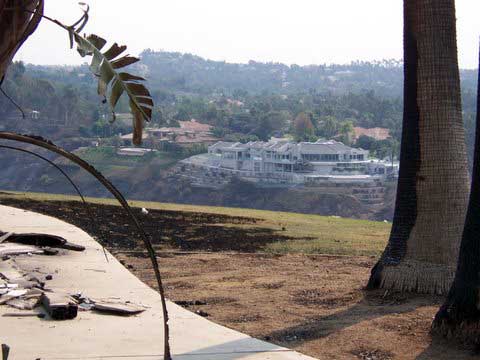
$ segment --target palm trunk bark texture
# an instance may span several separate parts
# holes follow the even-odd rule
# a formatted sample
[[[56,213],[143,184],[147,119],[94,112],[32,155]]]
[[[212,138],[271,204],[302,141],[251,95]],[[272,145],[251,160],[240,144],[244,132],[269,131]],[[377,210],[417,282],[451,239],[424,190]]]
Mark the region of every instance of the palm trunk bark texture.
[[[372,270],[368,288],[382,288],[414,292],[443,294],[447,292],[453,280],[468,199],[469,181],[461,106],[459,73],[457,56],[454,0],[404,0],[404,109],[399,178],[394,218],[389,242],[381,258]]]

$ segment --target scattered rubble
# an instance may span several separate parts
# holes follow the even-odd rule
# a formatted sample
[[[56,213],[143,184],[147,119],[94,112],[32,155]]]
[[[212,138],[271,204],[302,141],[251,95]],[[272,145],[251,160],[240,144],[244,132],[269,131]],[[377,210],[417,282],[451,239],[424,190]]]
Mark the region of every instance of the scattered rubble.
[[[0,256],[2,259],[9,256],[21,255],[36,254],[42,254],[45,252],[44,251],[36,247],[17,244],[1,244],[0,242]]]
[[[93,306],[93,310],[104,313],[112,314],[117,315],[125,315],[125,316],[138,314],[145,311],[145,308],[129,302],[121,303],[123,302],[106,302],[96,301]]]
[[[43,293],[41,296],[41,303],[45,309],[52,319],[57,320],[66,320],[73,319],[77,316],[78,310],[78,305],[69,295],[56,293]]]
[[[21,270],[15,260],[15,256],[30,256],[40,254],[46,254],[51,255],[58,254],[57,248],[78,251],[84,251],[85,247],[70,243],[64,238],[52,235],[29,233],[25,234],[5,233],[0,233],[0,306],[8,306],[18,312],[4,313],[3,317],[36,317],[43,318],[47,315],[54,320],[68,320],[76,318],[79,311],[94,311],[111,315],[128,316],[138,314],[146,310],[146,307],[134,304],[128,301],[122,301],[118,299],[93,299],[81,294],[71,294],[53,289],[45,289],[45,282],[40,279],[47,281],[53,280],[53,275],[43,273],[41,277],[35,275],[35,271],[40,272],[38,268],[32,273]]]
[[[133,315],[140,313],[146,310],[146,307],[132,303],[128,301],[121,301],[118,299],[96,299],[87,297],[82,294],[77,294],[73,296],[78,304],[80,310],[93,310],[102,313],[117,315],[122,315],[126,316]]]

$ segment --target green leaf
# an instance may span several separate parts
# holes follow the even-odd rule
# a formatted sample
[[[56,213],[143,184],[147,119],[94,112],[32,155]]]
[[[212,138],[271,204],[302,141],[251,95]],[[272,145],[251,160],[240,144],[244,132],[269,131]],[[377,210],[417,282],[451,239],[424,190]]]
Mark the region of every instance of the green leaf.
[[[114,109],[119,99],[124,92],[124,88],[119,80],[114,80],[111,91],[109,102],[112,109]]]
[[[98,76],[101,63],[102,63],[103,58],[96,53],[94,53],[92,57],[92,61],[90,67],[91,72],[96,75]]]
[[[115,76],[115,74],[111,67],[107,65],[107,61],[103,61],[100,66],[100,70],[98,86],[98,94],[104,97],[105,99],[108,86],[108,85]]]
[[[112,112],[112,122],[116,120],[115,112],[115,108],[121,96],[126,93],[130,101],[130,108],[134,118],[133,122],[134,132],[134,137],[133,142],[137,145],[141,143],[143,124],[143,120],[150,121],[152,116],[152,111],[154,104],[150,93],[146,87],[140,82],[146,79],[126,72],[117,73],[117,69],[125,67],[138,61],[140,59],[127,55],[114,60],[126,50],[126,46],[120,46],[115,42],[106,52],[102,53],[101,50],[106,44],[106,40],[94,34],[85,37],[73,31],[74,40],[77,44],[77,50],[83,56],[92,56],[92,60],[90,66],[91,71],[98,77],[98,94],[103,97],[105,103],[107,99]]]

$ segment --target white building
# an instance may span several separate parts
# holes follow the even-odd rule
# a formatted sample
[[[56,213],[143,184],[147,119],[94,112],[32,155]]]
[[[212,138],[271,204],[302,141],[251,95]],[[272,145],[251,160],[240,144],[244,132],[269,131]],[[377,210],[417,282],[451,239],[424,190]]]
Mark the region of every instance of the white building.
[[[267,142],[258,141],[246,143],[218,142],[208,148],[208,154],[199,155],[182,161],[183,164],[196,166],[214,172],[222,171],[227,174],[260,182],[276,182],[298,184],[310,186],[327,182],[332,183],[368,183],[382,181],[389,177],[394,177],[398,171],[398,165],[369,158],[369,152],[363,149],[350,147],[340,142],[320,140],[316,142],[304,142],[296,143],[285,140],[275,140]]]
[[[218,157],[220,167],[235,170],[268,173],[292,173],[314,173],[327,175],[333,172],[347,173],[366,172],[361,170],[353,170],[357,168],[363,168],[368,162],[368,151],[349,147],[342,143],[331,140],[325,141],[293,143],[288,141],[250,142],[245,144],[235,143],[219,142],[209,147],[208,154]]]

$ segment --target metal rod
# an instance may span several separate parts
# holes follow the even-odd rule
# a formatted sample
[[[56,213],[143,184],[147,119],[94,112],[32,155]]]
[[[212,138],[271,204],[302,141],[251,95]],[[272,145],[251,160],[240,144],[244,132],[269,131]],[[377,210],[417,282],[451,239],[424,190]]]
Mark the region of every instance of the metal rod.
[[[77,164],[96,178],[119,202],[131,218],[138,230],[147,249],[154,271],[161,299],[164,325],[164,360],[171,360],[169,341],[169,335],[168,314],[163,286],[156,254],[150,239],[134,214],[131,208],[126,200],[116,187],[91,165],[74,154],[59,147],[53,143],[38,136],[29,135],[25,135],[9,132],[0,132],[0,139],[10,140],[35,145],[56,153],[64,157]]]

